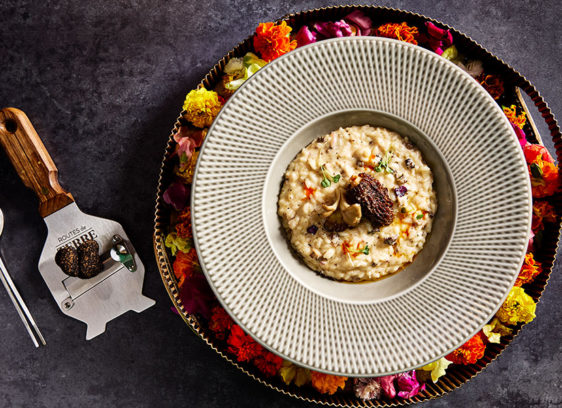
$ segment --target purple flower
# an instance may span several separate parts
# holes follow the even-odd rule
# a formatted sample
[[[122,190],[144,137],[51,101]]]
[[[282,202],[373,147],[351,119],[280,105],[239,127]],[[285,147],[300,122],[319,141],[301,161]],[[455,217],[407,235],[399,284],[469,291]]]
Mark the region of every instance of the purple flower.
[[[355,27],[357,36],[366,36],[370,34],[372,29],[372,20],[361,11],[360,10],[356,10],[344,17],[344,20]]]
[[[198,313],[207,319],[210,318],[211,312],[210,312],[214,297],[213,293],[205,277],[200,273],[194,273],[187,277],[180,289],[179,296],[185,308],[188,313]]]
[[[353,32],[349,24],[343,20],[335,22],[318,22],[313,24],[313,29],[323,38],[346,37],[351,36]]]
[[[407,187],[403,185],[400,186],[395,188],[394,191],[396,196],[398,197],[402,197],[407,194]]]
[[[316,42],[316,40],[317,34],[309,29],[306,25],[302,27],[301,28],[296,35],[295,39],[297,40],[298,47],[299,47]]]
[[[186,207],[189,195],[189,190],[186,185],[179,181],[175,181],[164,191],[163,198],[164,202],[174,207],[175,211],[181,211]]]
[[[416,377],[415,369],[411,371],[397,374],[396,379],[396,384],[399,391],[397,395],[402,398],[408,399],[416,395],[421,391],[425,391],[425,384],[420,384]]]

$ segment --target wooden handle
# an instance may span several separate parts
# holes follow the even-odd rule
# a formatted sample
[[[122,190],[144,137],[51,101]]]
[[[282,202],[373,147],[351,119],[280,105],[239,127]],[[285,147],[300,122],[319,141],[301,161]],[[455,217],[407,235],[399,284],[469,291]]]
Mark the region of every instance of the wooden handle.
[[[58,171],[55,165],[38,135],[25,113],[18,109],[12,108],[0,109],[0,141],[9,158],[25,185],[36,193],[40,201],[39,212],[41,216],[45,217],[74,202],[72,195],[64,190],[58,182]]]

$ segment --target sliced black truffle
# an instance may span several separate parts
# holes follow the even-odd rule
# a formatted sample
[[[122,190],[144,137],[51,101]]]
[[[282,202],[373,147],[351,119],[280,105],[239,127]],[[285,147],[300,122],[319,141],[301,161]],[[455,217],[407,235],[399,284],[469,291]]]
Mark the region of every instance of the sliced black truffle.
[[[393,204],[388,195],[388,190],[384,187],[375,179],[371,175],[364,173],[360,173],[357,178],[346,192],[346,200],[352,204],[359,203],[361,207],[363,215],[369,220],[374,228],[388,225],[392,223],[394,217],[393,210]]]
[[[66,246],[57,251],[55,258],[55,262],[61,269],[65,274],[71,276],[75,277],[79,276],[80,272],[79,267],[79,257],[77,251],[74,247]]]
[[[102,264],[101,259],[99,253],[99,244],[94,240],[88,240],[79,245],[78,250],[78,254],[80,266],[80,273],[79,277],[85,279],[91,278],[95,276],[101,272],[102,268]]]

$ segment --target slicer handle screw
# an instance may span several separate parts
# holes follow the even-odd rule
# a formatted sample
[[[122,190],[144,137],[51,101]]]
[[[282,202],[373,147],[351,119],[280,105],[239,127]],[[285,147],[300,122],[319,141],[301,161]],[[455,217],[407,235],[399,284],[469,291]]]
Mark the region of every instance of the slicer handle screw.
[[[70,298],[66,298],[62,303],[62,307],[66,310],[70,310],[74,305],[74,303],[72,299]]]

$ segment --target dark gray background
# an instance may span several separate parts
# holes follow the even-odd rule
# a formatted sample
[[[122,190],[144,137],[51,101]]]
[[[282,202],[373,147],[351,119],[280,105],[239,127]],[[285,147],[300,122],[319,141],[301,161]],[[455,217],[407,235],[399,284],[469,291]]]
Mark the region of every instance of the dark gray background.
[[[267,389],[230,366],[191,333],[179,317],[170,312],[171,303],[161,282],[152,251],[153,206],[158,172],[166,141],[185,96],[217,60],[254,30],[259,22],[269,21],[291,12],[332,4],[324,1],[158,1],[0,1],[0,106],[17,106],[27,113],[59,168],[61,184],[72,193],[83,211],[122,222],[146,265],[145,293],[158,301],[156,306],[139,315],[131,312],[110,323],[105,334],[86,343],[84,325],[60,313],[37,270],[37,263],[47,231],[37,212],[35,196],[23,186],[4,154],[0,151],[0,204],[7,218],[1,245],[5,261],[47,340],[46,348],[35,349],[2,287],[0,291],[0,406],[13,406],[153,406],[257,406],[282,407],[307,405]],[[560,69],[562,49],[561,11],[558,1],[411,1],[377,3],[422,13],[457,27],[528,77],[542,93],[556,115],[562,116]],[[537,319],[526,327],[502,356],[474,380],[446,397],[424,404],[428,407],[457,406],[490,407],[562,406],[561,379],[562,280],[558,264],[537,310]]]

